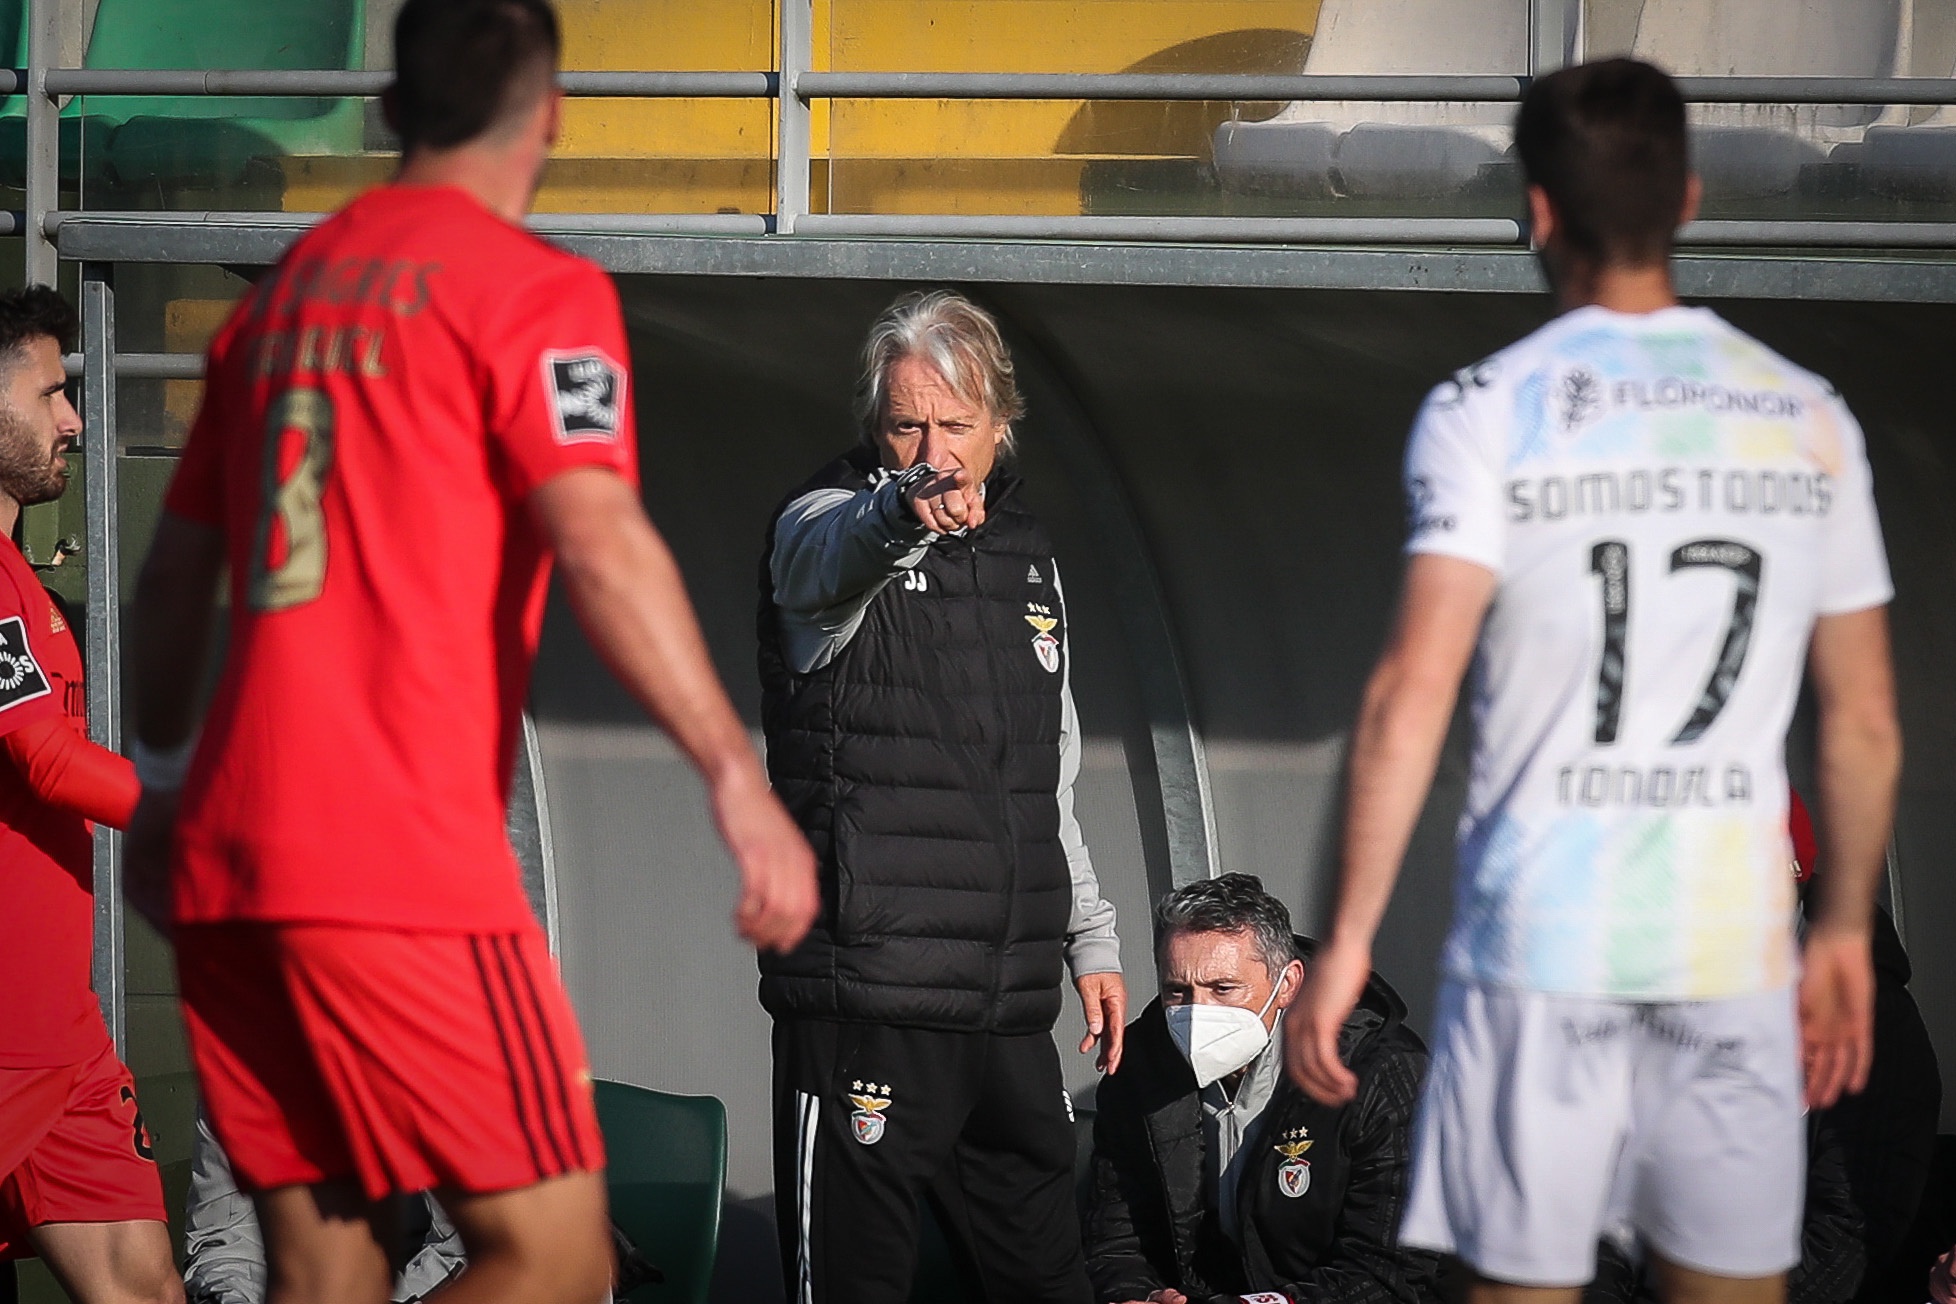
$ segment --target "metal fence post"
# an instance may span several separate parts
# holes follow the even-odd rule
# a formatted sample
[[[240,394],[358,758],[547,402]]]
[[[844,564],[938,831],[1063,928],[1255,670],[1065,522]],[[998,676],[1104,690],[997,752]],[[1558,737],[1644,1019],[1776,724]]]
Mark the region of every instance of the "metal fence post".
[[[26,284],[55,284],[58,263],[55,246],[44,230],[45,215],[59,206],[59,119],[57,107],[46,91],[46,76],[50,65],[57,61],[63,0],[29,0],[27,92],[26,98],[24,271]]]
[[[798,218],[808,213],[811,178],[811,106],[798,89],[799,76],[810,69],[813,53],[813,0],[779,0],[779,30],[780,40],[776,174],[776,231],[785,234],[793,233]]]
[[[121,751],[121,594],[118,520],[114,296],[110,264],[84,263],[81,282],[84,503],[86,523],[84,557],[87,569],[85,645],[89,731],[91,740],[113,751]],[[121,871],[121,834],[105,826],[96,827],[93,852],[95,917],[92,975],[103,1015],[119,1054],[124,1052],[126,1021],[126,958]]]
[[[1584,57],[1583,34],[1585,0],[1529,0],[1528,24],[1529,38],[1529,72],[1531,76],[1540,76],[1580,61]]]

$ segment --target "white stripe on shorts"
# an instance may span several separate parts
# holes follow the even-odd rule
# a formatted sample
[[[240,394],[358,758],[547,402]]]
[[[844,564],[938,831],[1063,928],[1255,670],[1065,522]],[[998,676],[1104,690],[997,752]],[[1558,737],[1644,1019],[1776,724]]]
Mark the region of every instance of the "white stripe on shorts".
[[[813,1304],[811,1242],[814,1153],[819,1121],[819,1096],[797,1091],[798,1120],[797,1127],[797,1156],[799,1175],[797,1202],[799,1221],[797,1248],[797,1304]]]

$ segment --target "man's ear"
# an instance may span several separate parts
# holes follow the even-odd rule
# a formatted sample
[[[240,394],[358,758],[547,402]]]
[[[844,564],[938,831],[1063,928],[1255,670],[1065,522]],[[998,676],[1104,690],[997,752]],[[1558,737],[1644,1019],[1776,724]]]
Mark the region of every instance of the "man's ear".
[[[1526,191],[1529,226],[1527,234],[1530,249],[1537,251],[1544,249],[1554,235],[1557,223],[1553,207],[1545,191],[1540,185],[1530,184]]]
[[[1295,999],[1301,987],[1304,975],[1304,966],[1301,960],[1292,960],[1279,975],[1275,1007],[1281,1009],[1288,1007]]]
[[[563,114],[564,96],[562,89],[553,83],[546,97],[546,147],[554,149],[561,136]]]
[[[1703,186],[1701,177],[1694,172],[1688,175],[1678,224],[1680,228],[1694,221],[1699,213],[1703,196]]]

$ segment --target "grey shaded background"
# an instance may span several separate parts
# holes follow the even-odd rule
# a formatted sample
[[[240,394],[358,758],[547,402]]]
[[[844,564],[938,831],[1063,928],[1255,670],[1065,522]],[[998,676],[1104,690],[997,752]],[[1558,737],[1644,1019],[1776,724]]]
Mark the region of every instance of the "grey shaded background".
[[[990,285],[970,290],[1004,317],[1035,385],[1020,445],[1031,498],[1056,540],[1074,622],[1075,686],[1088,743],[1078,808],[1105,890],[1117,905],[1134,1008],[1151,996],[1147,883],[1164,865],[1150,758],[1129,655],[1109,601],[1109,560],[1051,452],[1052,423],[1080,411],[1137,512],[1159,571],[1208,751],[1224,868],[1260,873],[1310,931],[1327,906],[1344,740],[1394,596],[1401,521],[1397,477],[1406,428],[1431,384],[1546,320],[1550,303],[1531,296]],[[732,870],[714,837],[696,780],[597,664],[565,610],[552,606],[534,690],[560,877],[564,968],[601,1076],[725,1099],[732,1125],[729,1205],[718,1298],[747,1301],[776,1298],[770,1208],[768,1022],[756,1003],[754,961],[731,937]],[[846,408],[858,344],[869,321],[902,288],[889,283],[644,277],[621,283],[632,334],[646,500],[682,562],[720,670],[751,726],[758,723],[754,630],[760,536],[776,500],[854,436]],[[1949,479],[1952,436],[1943,366],[1956,308],[1736,302],[1717,305],[1738,325],[1837,382],[1865,423],[1899,591],[1894,616],[1909,764],[1897,834],[1904,924],[1917,962],[1916,995],[1945,1055],[1956,1054],[1956,971],[1938,962],[1938,943],[1956,917],[1956,893],[1941,865],[1956,829],[1956,521]],[[1457,724],[1376,954],[1424,1025],[1448,911],[1451,830],[1464,780],[1464,734]],[[1056,1033],[1075,1095],[1090,1104],[1094,1077],[1071,1004]],[[1806,773],[1803,723],[1792,748],[1796,779]]]

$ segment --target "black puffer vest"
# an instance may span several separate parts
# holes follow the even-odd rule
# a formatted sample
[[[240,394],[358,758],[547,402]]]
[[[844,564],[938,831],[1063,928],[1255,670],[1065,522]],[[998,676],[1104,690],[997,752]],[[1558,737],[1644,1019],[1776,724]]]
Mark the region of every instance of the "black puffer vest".
[[[938,538],[912,572],[897,575],[872,601],[859,631],[830,664],[808,675],[793,674],[784,658],[770,575],[773,521],[761,565],[760,670],[769,773],[775,788],[812,843],[821,863],[823,910],[806,940],[791,955],[762,957],[761,1000],[774,1015],[1011,1034],[1048,1032],[1060,1010],[1064,937],[1070,914],[1070,874],[1059,836],[1057,796],[1065,629],[1050,544],[1040,524],[1019,504],[1016,477],[1000,471],[987,483],[987,520],[971,536]],[[831,463],[781,505],[817,488],[865,489],[875,465],[873,453],[861,449]]]

